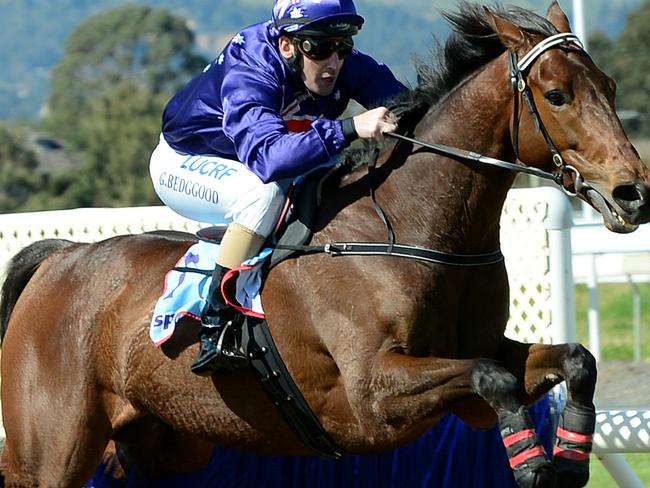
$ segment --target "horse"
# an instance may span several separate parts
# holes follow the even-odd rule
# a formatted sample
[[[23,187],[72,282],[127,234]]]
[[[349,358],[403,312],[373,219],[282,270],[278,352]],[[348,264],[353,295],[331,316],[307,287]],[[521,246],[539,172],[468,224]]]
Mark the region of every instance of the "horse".
[[[526,344],[504,337],[509,301],[506,269],[501,259],[470,268],[383,255],[341,257],[307,253],[282,262],[269,271],[261,296],[267,320],[283,362],[317,419],[342,453],[377,453],[398,447],[418,437],[449,411],[476,429],[499,424],[516,481],[522,487],[585,486],[589,475],[588,461],[595,421],[593,398],[597,375],[594,357],[581,344]],[[80,486],[91,477],[109,442],[113,443],[126,469],[153,476],[203,465],[214,443],[261,454],[307,455],[312,453],[290,428],[248,368],[218,371],[210,377],[194,376],[189,370],[198,348],[193,324],[179,324],[177,333],[188,337],[167,351],[153,346],[147,333],[153,307],[161,293],[164,276],[197,238],[180,232],[119,236],[91,244],[49,239],[25,247],[10,262],[0,305],[2,333],[2,406],[7,440],[1,457],[6,486]],[[610,231],[629,232],[650,220],[650,173],[626,136],[614,109],[615,83],[596,66],[571,33],[565,12],[553,1],[544,17],[523,9],[462,4],[458,12],[445,14],[453,29],[441,53],[439,65],[419,63],[418,86],[409,93],[398,131],[423,144],[390,140],[379,152],[371,179],[363,163],[324,183],[312,243],[321,244],[345,240],[384,242],[387,234],[368,192],[370,186],[399,243],[461,255],[494,255],[499,249],[499,218],[515,172],[429,150],[424,146],[438,143],[552,175],[554,180],[598,210]],[[558,429],[554,453],[544,453],[525,407],[565,380],[569,396]]]

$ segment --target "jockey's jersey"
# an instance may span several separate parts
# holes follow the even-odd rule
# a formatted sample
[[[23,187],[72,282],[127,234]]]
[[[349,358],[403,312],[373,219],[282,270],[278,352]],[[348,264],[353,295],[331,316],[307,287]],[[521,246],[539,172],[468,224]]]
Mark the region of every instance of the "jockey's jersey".
[[[332,93],[327,96],[318,96],[308,91],[298,75],[290,69],[280,55],[270,21],[245,28],[231,40],[220,55],[171,99],[163,113],[163,135],[168,144],[178,152],[193,155],[215,155],[241,161],[265,182],[295,177],[315,167],[326,163],[346,146],[341,120],[335,120],[342,115],[351,98],[367,109],[379,106],[405,88],[387,67],[355,49],[345,60]]]

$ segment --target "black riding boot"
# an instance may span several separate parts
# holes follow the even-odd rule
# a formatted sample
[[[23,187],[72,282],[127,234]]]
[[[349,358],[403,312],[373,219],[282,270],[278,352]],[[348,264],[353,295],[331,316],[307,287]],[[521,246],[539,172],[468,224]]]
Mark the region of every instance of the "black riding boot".
[[[237,344],[237,332],[232,321],[235,315],[235,310],[228,306],[225,302],[220,289],[221,280],[227,269],[217,265],[214,272],[208,298],[201,317],[202,325],[199,333],[200,347],[199,355],[191,367],[192,372],[201,376],[209,376],[217,369],[222,368],[232,369],[249,364],[246,355],[241,352]]]

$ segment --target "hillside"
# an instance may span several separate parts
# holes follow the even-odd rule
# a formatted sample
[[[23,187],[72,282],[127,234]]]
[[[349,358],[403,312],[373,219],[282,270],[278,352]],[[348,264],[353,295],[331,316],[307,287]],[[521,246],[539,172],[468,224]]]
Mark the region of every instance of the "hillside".
[[[238,28],[269,17],[272,0],[4,0],[0,0],[0,107],[0,119],[35,119],[47,96],[50,71],[61,57],[66,39],[78,24],[89,16],[125,3],[136,3],[167,9],[188,19],[196,33],[198,48],[209,57],[214,56]],[[424,55],[432,44],[432,35],[444,39],[447,29],[434,5],[439,8],[454,8],[457,2],[450,0],[357,0],[357,8],[366,17],[367,25],[357,43],[360,49],[369,52],[392,67],[398,76],[405,81],[413,81],[411,54]],[[626,14],[642,0],[584,0],[587,32],[601,31],[612,37],[616,36],[624,26]],[[550,0],[512,1],[503,4],[511,3],[544,12]],[[563,6],[570,15],[572,1],[561,0]]]

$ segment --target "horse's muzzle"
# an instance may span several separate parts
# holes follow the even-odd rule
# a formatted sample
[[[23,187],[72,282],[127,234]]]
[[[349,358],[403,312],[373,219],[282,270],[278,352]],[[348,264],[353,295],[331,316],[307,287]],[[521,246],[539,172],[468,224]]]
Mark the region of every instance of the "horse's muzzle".
[[[632,182],[615,187],[612,193],[612,197],[621,210],[625,212],[626,221],[632,224],[637,225],[650,222],[650,186],[647,185],[637,180]]]

